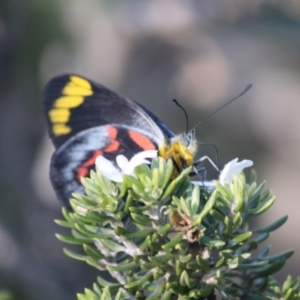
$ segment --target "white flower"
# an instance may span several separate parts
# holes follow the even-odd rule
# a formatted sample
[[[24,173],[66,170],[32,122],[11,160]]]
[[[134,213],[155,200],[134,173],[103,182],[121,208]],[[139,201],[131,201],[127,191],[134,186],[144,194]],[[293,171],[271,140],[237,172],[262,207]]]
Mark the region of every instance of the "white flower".
[[[253,163],[251,160],[243,160],[240,162],[238,162],[238,158],[236,158],[226,164],[220,174],[219,179],[220,183],[223,184],[226,182],[231,183],[233,180],[234,176],[240,174],[245,168],[250,167],[254,164]]]
[[[147,151],[140,152],[132,157],[130,161],[123,155],[119,155],[116,157],[116,161],[118,168],[110,161],[106,159],[106,158],[102,156],[98,156],[95,162],[97,169],[103,174],[112,181],[117,182],[123,182],[123,174],[135,176],[134,172],[134,168],[142,164],[148,164],[151,162],[145,158],[157,158],[157,150],[145,150]]]
[[[225,182],[230,183],[232,182],[235,175],[239,175],[245,168],[250,167],[254,164],[251,160],[243,160],[240,162],[238,162],[238,158],[236,158],[226,164],[221,172],[219,176],[219,180],[221,184],[224,184]],[[209,188],[214,188],[215,185],[214,185],[213,181],[207,181],[203,182],[198,182],[199,185]]]

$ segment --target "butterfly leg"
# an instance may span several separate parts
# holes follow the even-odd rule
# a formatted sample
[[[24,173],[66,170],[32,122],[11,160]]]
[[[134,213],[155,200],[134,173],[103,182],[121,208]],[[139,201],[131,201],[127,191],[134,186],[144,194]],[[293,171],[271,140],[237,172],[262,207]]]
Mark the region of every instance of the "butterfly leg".
[[[214,168],[216,170],[220,173],[219,167],[212,161],[210,157],[206,156],[204,156],[198,159],[194,162],[193,166],[196,167],[200,166],[205,160],[209,161],[209,162]]]
[[[197,175],[197,176],[202,183],[203,186],[204,184],[205,179],[206,181],[206,168],[204,167],[197,169],[197,167],[195,166],[193,166],[193,171],[190,172],[190,176],[194,176]],[[203,175],[203,176],[201,175],[202,173]]]

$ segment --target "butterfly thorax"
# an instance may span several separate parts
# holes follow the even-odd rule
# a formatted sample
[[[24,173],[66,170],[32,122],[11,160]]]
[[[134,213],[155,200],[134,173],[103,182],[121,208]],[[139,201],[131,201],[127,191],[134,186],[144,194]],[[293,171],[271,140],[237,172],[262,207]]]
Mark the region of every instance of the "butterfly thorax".
[[[197,151],[197,143],[194,130],[190,132],[178,135],[174,137],[170,140],[165,140],[163,144],[159,147],[158,151],[159,155],[165,159],[172,159],[175,165],[176,169],[175,176],[182,170],[192,165]]]

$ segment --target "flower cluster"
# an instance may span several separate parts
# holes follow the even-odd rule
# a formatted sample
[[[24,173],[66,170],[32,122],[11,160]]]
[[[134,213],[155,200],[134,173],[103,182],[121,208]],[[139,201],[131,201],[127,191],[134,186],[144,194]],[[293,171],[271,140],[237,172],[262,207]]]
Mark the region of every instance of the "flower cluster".
[[[139,153],[135,155],[129,160],[123,155],[118,155],[116,158],[117,167],[109,160],[102,156],[97,157],[95,164],[98,170],[105,176],[112,181],[117,182],[123,182],[123,175],[130,175],[135,177],[134,169],[138,166],[142,164],[150,164],[150,161],[146,159],[148,158],[152,159],[157,157],[157,150],[148,150]]]
[[[142,164],[149,164],[152,162],[146,159],[152,159],[157,157],[157,150],[148,150],[139,153],[135,155],[129,160],[123,155],[118,155],[116,158],[117,167],[109,160],[102,156],[99,156],[96,160],[96,166],[99,171],[108,178],[112,181],[117,182],[123,182],[123,175],[130,175],[135,177],[134,169],[138,166]],[[244,169],[252,166],[253,162],[250,160],[244,160],[238,163],[238,158],[236,158],[226,164],[223,169],[220,173],[219,178],[219,183],[224,184],[225,182],[230,183],[233,181],[234,176],[239,175]],[[214,186],[214,183],[205,181],[198,184],[208,187]]]

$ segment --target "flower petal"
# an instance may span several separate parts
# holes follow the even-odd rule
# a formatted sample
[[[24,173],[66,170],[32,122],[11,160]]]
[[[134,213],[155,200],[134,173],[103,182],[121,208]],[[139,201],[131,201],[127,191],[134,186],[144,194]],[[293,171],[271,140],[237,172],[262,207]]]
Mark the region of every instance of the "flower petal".
[[[108,173],[112,172],[116,170],[116,168],[113,163],[104,157],[102,156],[98,156],[96,159],[95,163],[99,171],[103,172],[104,173]]]
[[[153,158],[157,157],[157,150],[147,150],[138,153],[132,157],[130,161],[123,155],[118,155],[116,158],[116,162],[120,170],[116,167],[113,163],[102,156],[97,157],[95,163],[98,170],[110,180],[116,182],[123,182],[123,174],[131,175],[134,176],[134,168],[141,164],[148,164],[151,162],[145,158]]]
[[[225,166],[221,172],[219,179],[221,183],[228,182],[232,182],[234,175],[237,175],[241,173],[244,169],[253,165],[253,162],[250,160],[244,160],[240,162],[238,162],[238,158],[236,158],[234,159],[225,165]]]
[[[121,182],[123,181],[122,174],[114,165],[111,161],[107,160],[106,158],[102,156],[98,156],[96,159],[95,164],[99,171],[109,179],[112,181],[117,182]]]
[[[134,172],[134,168],[142,164],[149,164],[150,162],[151,161],[144,159],[147,158],[153,158],[157,157],[157,151],[155,150],[145,150],[147,151],[140,152],[132,157],[127,166],[123,169],[123,173],[132,175]]]
[[[123,182],[123,178],[122,173],[118,171],[119,172],[110,173],[106,173],[105,176],[112,181],[117,182]]]
[[[127,166],[129,161],[128,160],[124,155],[118,155],[116,158],[117,165],[118,165],[121,170],[123,170]]]
[[[156,158],[157,156],[157,152],[159,151],[155,150],[146,150],[141,152],[140,152],[136,154],[133,158],[135,157],[142,158]]]

